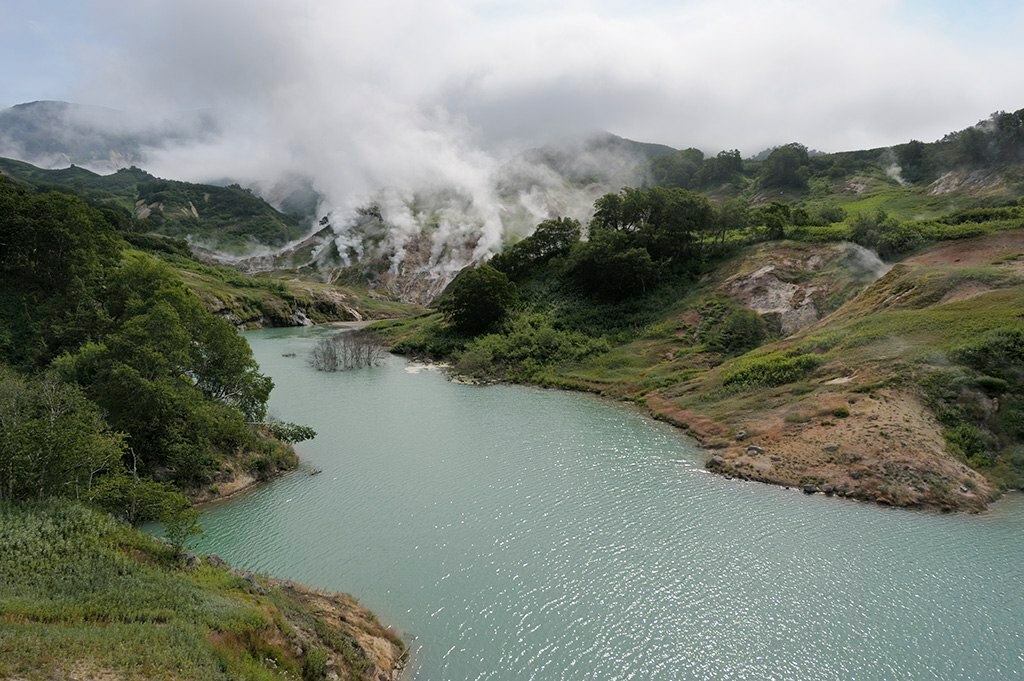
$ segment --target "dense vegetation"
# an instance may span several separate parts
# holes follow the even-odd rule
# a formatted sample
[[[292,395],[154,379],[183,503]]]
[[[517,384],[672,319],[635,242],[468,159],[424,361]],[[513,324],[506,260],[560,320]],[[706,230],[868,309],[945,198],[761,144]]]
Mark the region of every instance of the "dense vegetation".
[[[131,521],[159,518],[174,526],[180,544],[193,529],[195,519],[182,495],[216,483],[227,471],[245,468],[258,477],[294,464],[294,454],[262,425],[272,381],[261,375],[247,345],[230,324],[210,314],[170,268],[151,257],[127,248],[115,224],[81,200],[62,193],[34,193],[0,180],[0,289],[0,367],[0,418],[0,497],[18,500],[59,496],[86,501]]]
[[[189,263],[208,277],[248,279],[189,261],[174,241],[154,237],[140,242],[115,213],[103,212],[66,193],[32,191],[0,177],[0,455],[0,676],[21,678],[232,679],[372,679],[401,663],[403,644],[349,597],[318,594],[230,569],[216,558],[202,559],[184,553],[189,538],[201,530],[189,494],[215,495],[218,483],[244,473],[260,479],[297,462],[289,444],[316,436],[309,427],[265,420],[271,380],[260,373],[247,344],[230,323],[212,314],[182,281],[182,271],[131,247],[125,237],[170,260]],[[161,522],[164,542],[141,532],[132,525],[153,520]]]

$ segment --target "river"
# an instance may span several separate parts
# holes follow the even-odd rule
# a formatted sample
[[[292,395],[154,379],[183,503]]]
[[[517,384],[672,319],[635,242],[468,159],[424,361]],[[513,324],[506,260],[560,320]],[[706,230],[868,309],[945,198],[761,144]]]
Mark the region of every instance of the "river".
[[[997,679],[1024,677],[1024,499],[1014,494],[978,517],[891,509],[720,478],[703,471],[703,455],[681,432],[647,418],[632,408],[586,395],[516,386],[470,386],[448,382],[442,373],[392,357],[381,367],[331,374],[312,371],[306,360],[322,329],[271,329],[246,334],[258,360],[276,384],[270,405],[273,416],[312,425],[320,436],[297,447],[304,464],[293,474],[206,510],[197,550],[216,553],[234,564],[326,589],[351,592],[403,635],[413,651],[407,677],[416,681],[508,680],[847,679]]]

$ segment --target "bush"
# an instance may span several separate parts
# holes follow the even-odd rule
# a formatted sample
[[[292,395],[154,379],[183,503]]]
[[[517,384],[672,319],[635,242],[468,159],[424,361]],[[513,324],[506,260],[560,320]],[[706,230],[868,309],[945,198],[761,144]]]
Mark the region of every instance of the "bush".
[[[743,357],[728,366],[723,373],[722,381],[725,386],[766,387],[773,387],[793,382],[803,378],[818,366],[820,360],[813,355],[801,354],[790,356],[777,351],[750,357]]]
[[[303,663],[302,676],[303,681],[321,681],[327,677],[328,667],[328,654],[323,648],[317,647],[312,647],[306,651],[305,658]]]
[[[607,300],[620,300],[646,291],[654,287],[659,277],[660,270],[646,249],[629,245],[634,241],[625,233],[604,231],[592,235],[590,241],[575,246],[567,266],[567,274],[571,282],[588,295]]]
[[[532,268],[553,258],[567,255],[571,249],[581,238],[581,225],[576,219],[559,217],[541,222],[532,234],[491,259],[490,265],[515,280],[527,274]]]
[[[479,377],[509,377],[531,381],[546,366],[577,361],[596,353],[605,352],[610,348],[607,341],[575,331],[554,328],[547,314],[525,313],[510,321],[504,333],[483,336],[470,343],[459,357],[455,368],[462,374]]]
[[[0,498],[19,499],[41,499],[52,496],[84,498],[104,474],[120,469],[125,451],[124,436],[111,431],[103,419],[100,409],[86,398],[81,390],[50,375],[25,379],[0,366]]]
[[[844,406],[834,408],[831,412],[832,415],[837,418],[846,418],[850,416],[850,412],[848,408]]]
[[[753,311],[724,299],[713,299],[700,307],[701,322],[695,336],[711,350],[727,354],[737,354],[751,349],[760,345],[767,335],[766,325],[760,315]]]

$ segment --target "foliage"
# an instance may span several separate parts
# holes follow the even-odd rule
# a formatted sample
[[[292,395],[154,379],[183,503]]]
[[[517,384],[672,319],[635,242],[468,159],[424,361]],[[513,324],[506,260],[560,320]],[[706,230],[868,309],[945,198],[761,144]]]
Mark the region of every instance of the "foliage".
[[[817,367],[820,361],[816,356],[808,354],[791,354],[779,351],[766,352],[768,353],[749,354],[727,365],[722,372],[722,383],[726,386],[751,387],[772,387],[794,382],[803,378]]]
[[[366,664],[353,659],[360,653],[353,625],[326,622],[297,589],[285,589],[258,577],[259,589],[227,568],[206,564],[189,569],[184,568],[174,548],[104,514],[68,502],[0,503],[0,608],[5,622],[0,641],[0,677],[36,680],[92,675],[137,681],[187,679],[268,681],[300,678],[312,651],[319,650],[344,661],[334,669],[343,678],[366,679]],[[370,624],[369,634],[385,636],[384,628]],[[313,669],[325,657],[313,654]]]
[[[179,238],[192,237],[217,247],[230,248],[247,248],[255,243],[280,246],[302,235],[305,227],[297,217],[279,212],[252,192],[237,185],[224,186],[206,185],[159,179],[137,168],[122,169],[110,175],[99,175],[81,168],[46,170],[8,159],[0,159],[0,169],[31,188],[75,194],[125,228]]]
[[[445,291],[438,302],[438,307],[447,322],[458,331],[465,334],[474,335],[487,330],[503,318],[516,297],[516,287],[504,273],[488,265],[482,266],[464,269],[452,282]]]
[[[203,532],[198,523],[199,511],[191,506],[187,499],[179,495],[177,496],[169,496],[164,499],[159,518],[164,528],[164,534],[177,554],[181,555],[188,539]]]
[[[272,421],[261,424],[277,439],[285,442],[296,443],[312,439],[317,436],[316,431],[311,427],[289,422],[277,421]]]
[[[272,382],[261,374],[247,344],[227,322],[210,314],[170,268],[148,256],[124,250],[115,226],[80,200],[64,194],[31,194],[0,179],[0,221],[5,247],[0,254],[0,268],[5,294],[0,300],[0,359],[24,371],[40,371],[52,365],[64,383],[54,377],[36,379],[35,395],[5,374],[6,395],[25,413],[61,413],[63,427],[49,427],[42,418],[24,419],[4,436],[12,438],[12,451],[31,460],[17,466],[26,475],[34,475],[31,463],[66,455],[68,464],[51,468],[50,475],[64,477],[65,492],[55,490],[56,479],[36,485],[41,495],[61,494],[81,498],[100,474],[116,474],[116,466],[92,465],[88,483],[83,483],[85,460],[72,466],[70,460],[90,448],[100,460],[127,458],[125,444],[132,453],[133,475],[171,474],[179,485],[190,487],[206,481],[222,459],[265,449],[260,435],[248,423],[262,420]],[[66,442],[66,451],[58,456],[55,442]]]
[[[52,496],[64,496],[76,499],[86,498],[105,473],[120,469],[125,448],[123,436],[110,430],[97,407],[75,386],[62,382],[52,375],[24,378],[0,366],[0,499],[41,499]]]
[[[569,259],[566,270],[568,278],[583,291],[602,299],[617,300],[636,295],[654,287],[659,276],[660,269],[645,248],[629,245],[633,242],[629,234],[619,231],[600,231],[592,234],[590,239],[576,247]]]
[[[504,273],[512,280],[517,280],[537,266],[554,258],[567,255],[572,247],[580,240],[581,232],[580,224],[576,219],[559,217],[541,222],[532,234],[492,258],[489,265]]]
[[[231,453],[250,445],[255,438],[246,421],[260,421],[273,383],[261,374],[248,346],[228,323],[208,313],[167,267],[145,256],[128,258],[111,279],[107,303],[111,319],[110,330],[100,342],[90,343],[60,358],[56,365],[65,377],[82,385],[91,399],[104,408],[111,426],[126,433],[147,473],[168,466],[184,484],[197,484],[216,466],[217,453]]]
[[[102,293],[120,257],[121,244],[113,228],[96,212],[79,200],[63,194],[31,194],[0,178],[0,288],[4,295],[0,297],[0,356],[17,367],[41,368],[60,353],[77,347],[103,329],[108,322]]]
[[[751,216],[752,222],[763,226],[766,239],[778,240],[785,238],[786,226],[794,224],[790,205],[781,202],[773,201],[756,209]]]
[[[467,345],[465,351],[460,354],[456,367],[459,372],[467,375],[481,377],[505,376],[527,381],[536,378],[544,367],[577,361],[593,354],[607,351],[609,347],[607,341],[589,336],[581,332],[555,328],[549,315],[535,312],[525,312],[511,319],[501,333],[494,333],[479,337]]]
[[[715,157],[705,158],[704,153],[697,149],[691,148],[660,156],[651,162],[651,174],[655,185],[663,187],[690,189],[706,188],[733,181],[743,170],[743,163],[739,150],[720,151]]]
[[[805,188],[811,173],[810,164],[810,158],[806,147],[797,143],[791,143],[776,148],[769,155],[760,168],[759,177],[761,185],[765,187],[800,189]]]
[[[701,316],[701,323],[697,330],[697,339],[706,345],[709,349],[726,354],[737,354],[756,347],[762,343],[767,335],[766,325],[760,315],[749,309],[722,298],[715,297],[705,302],[698,310]]]

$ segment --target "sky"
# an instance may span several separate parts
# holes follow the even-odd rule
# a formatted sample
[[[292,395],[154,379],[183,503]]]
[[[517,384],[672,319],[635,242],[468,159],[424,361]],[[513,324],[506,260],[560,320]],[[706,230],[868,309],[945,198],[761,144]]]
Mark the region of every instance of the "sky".
[[[530,141],[601,129],[640,139],[713,150],[737,147],[750,154],[768,145],[797,139],[822,150],[885,145],[911,138],[933,139],[998,110],[1024,107],[1024,51],[1017,48],[1024,29],[1024,4],[1002,0],[816,2],[788,1],[596,1],[544,2],[383,0],[375,3],[317,0],[0,0],[0,105],[40,99],[62,99],[129,109],[251,108],[253,114],[275,116],[275,98],[293,96],[330,109],[356,90],[366,107],[408,108],[407,114],[437,118],[463,126],[484,143]]]
[[[46,98],[117,108],[145,120],[199,109],[212,113],[220,132],[189,144],[154,150],[144,167],[162,176],[199,182],[226,178],[261,187],[300,175],[311,178],[330,210],[349,211],[372,197],[389,209],[388,219],[414,233],[419,219],[408,210],[425,194],[458,197],[450,207],[452,225],[484,224],[484,247],[493,247],[507,228],[509,209],[500,189],[519,151],[547,143],[562,143],[598,131],[712,153],[735,147],[747,155],[794,140],[823,151],[881,147],[916,139],[932,141],[998,111],[1024,108],[1024,3],[1001,0],[866,0],[834,2],[819,0],[520,0],[57,0],[0,0],[0,106]],[[560,194],[559,179],[525,166],[514,171],[532,178],[518,205],[534,219],[583,201]]]

